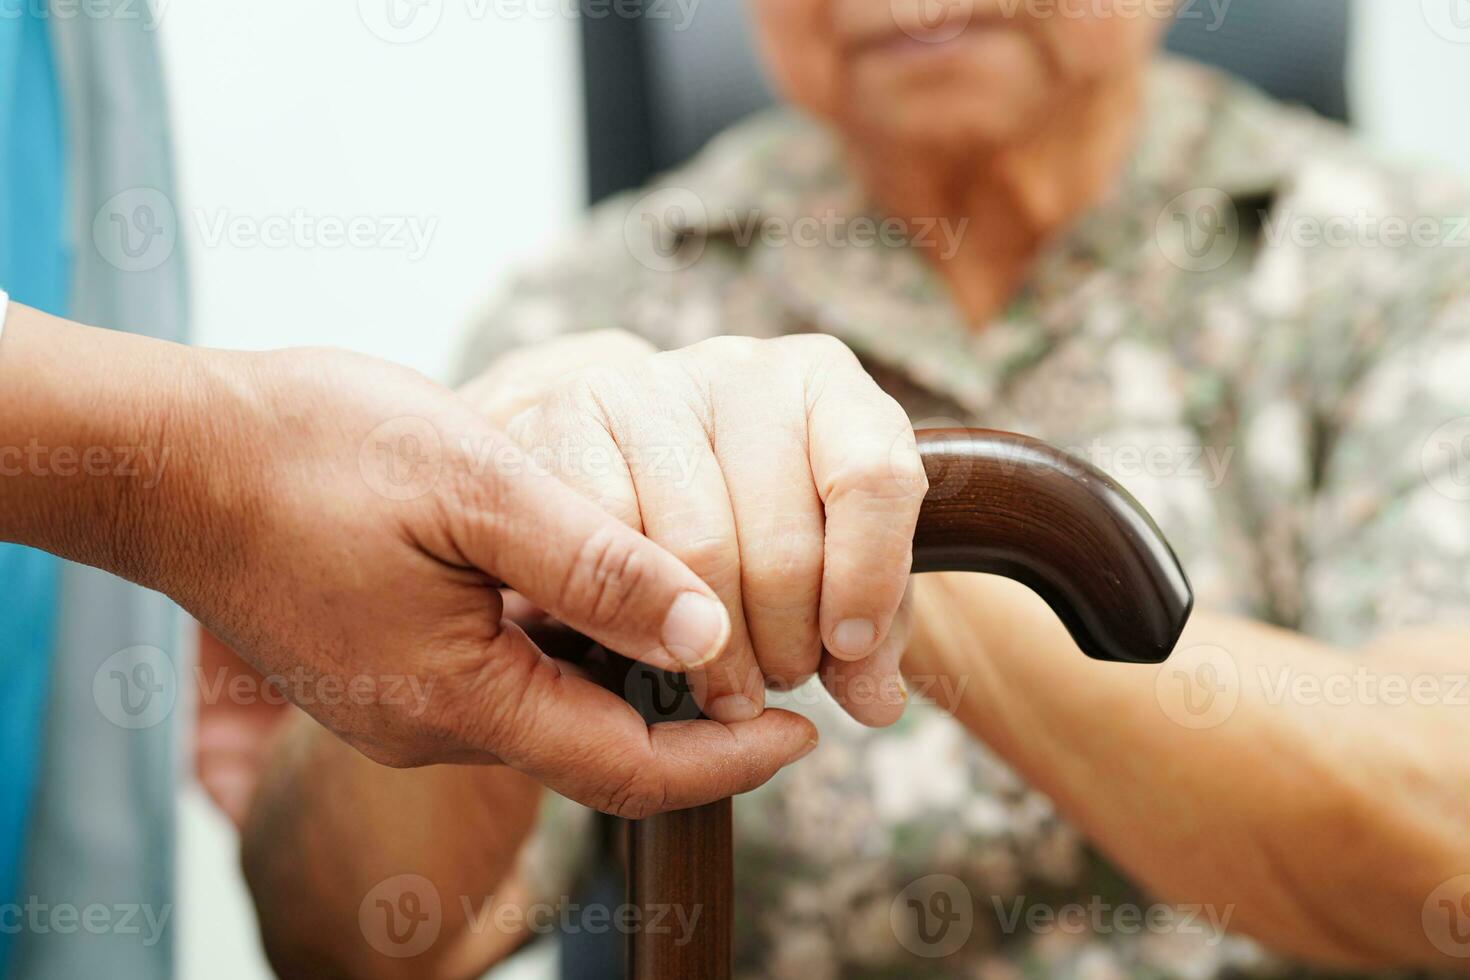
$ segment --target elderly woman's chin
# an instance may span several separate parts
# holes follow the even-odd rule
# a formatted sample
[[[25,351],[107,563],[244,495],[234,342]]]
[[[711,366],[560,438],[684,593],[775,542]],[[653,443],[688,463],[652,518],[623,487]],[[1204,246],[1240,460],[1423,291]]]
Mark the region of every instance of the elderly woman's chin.
[[[922,149],[963,151],[1011,143],[1033,128],[1043,112],[1056,82],[1032,40],[1017,31],[974,31],[940,44],[907,39],[860,52],[846,64],[848,82],[841,110],[845,126],[858,141],[883,140]]]

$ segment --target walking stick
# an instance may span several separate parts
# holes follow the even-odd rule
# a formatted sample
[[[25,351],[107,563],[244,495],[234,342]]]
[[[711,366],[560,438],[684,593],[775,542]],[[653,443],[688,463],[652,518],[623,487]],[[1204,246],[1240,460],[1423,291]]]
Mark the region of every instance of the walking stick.
[[[1192,593],[1183,571],[1154,522],[1117,483],[1094,468],[1043,443],[1019,435],[980,430],[920,431],[918,439],[930,485],[914,539],[914,572],[967,571],[1004,575],[1030,587],[1048,602],[1083,652],[1095,659],[1125,663],[1160,663],[1172,652],[1192,608]],[[731,799],[625,824],[627,903],[640,913],[627,939],[626,974],[632,980],[728,980],[731,974],[733,901]],[[692,699],[673,679],[635,667],[624,690],[650,722],[693,716]]]

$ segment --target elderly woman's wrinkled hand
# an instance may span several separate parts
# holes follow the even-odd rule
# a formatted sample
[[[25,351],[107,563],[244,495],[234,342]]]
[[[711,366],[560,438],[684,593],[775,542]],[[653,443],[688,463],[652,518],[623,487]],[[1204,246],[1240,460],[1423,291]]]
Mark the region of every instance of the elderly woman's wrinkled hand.
[[[504,422],[512,438],[565,482],[682,559],[726,602],[734,628],[723,655],[690,674],[695,693],[709,717],[733,723],[761,713],[766,687],[789,688],[820,672],[824,684],[857,720],[872,725],[889,725],[901,715],[907,696],[898,669],[911,630],[906,595],[912,556],[911,539],[928,482],[904,411],[875,384],[849,349],[828,336],[812,335],[766,340],[724,337],[665,354],[623,334],[605,331],[514,354],[489,372],[532,379],[572,366],[537,399],[523,398]],[[479,399],[476,406],[493,418],[511,409]],[[507,390],[506,385],[470,385],[468,395],[478,390]]]

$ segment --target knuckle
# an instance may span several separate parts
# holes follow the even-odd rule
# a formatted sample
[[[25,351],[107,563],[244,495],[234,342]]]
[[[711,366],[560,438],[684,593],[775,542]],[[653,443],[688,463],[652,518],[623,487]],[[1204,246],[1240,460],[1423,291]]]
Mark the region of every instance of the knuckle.
[[[621,781],[605,791],[601,796],[596,809],[623,819],[638,820],[663,812],[669,808],[670,801],[667,781],[659,774],[640,767],[631,769]]]
[[[844,498],[870,500],[888,505],[911,504],[916,510],[927,489],[927,482],[922,465],[916,454],[898,452],[887,456],[864,454],[848,459],[829,476],[823,499],[829,502]]]
[[[636,544],[637,539],[626,528],[602,527],[587,538],[571,565],[561,591],[564,606],[576,611],[589,628],[600,630],[608,629],[621,621],[649,579],[651,571]]]
[[[476,753],[517,754],[526,749],[537,736],[536,712],[542,701],[542,683],[559,670],[543,658],[520,656],[515,648],[515,630],[502,630],[484,651],[465,657],[459,668],[445,674],[447,696],[430,698],[413,726],[417,740],[423,744],[452,747]]]
[[[585,343],[600,354],[619,355],[623,354],[636,356],[655,353],[658,349],[643,337],[621,328],[610,327],[590,331],[585,334]]]
[[[767,342],[757,338],[737,335],[721,335],[700,342],[685,349],[685,353],[693,357],[710,358],[722,362],[750,360],[760,355]]]
[[[810,531],[777,528],[746,557],[742,557],[742,576],[746,583],[762,594],[790,606],[811,603],[819,586],[824,562],[824,540],[820,528]]]
[[[910,435],[902,448],[895,449],[888,461],[889,472],[901,496],[906,497],[915,511],[928,494],[929,482],[923,460],[912,440]]]
[[[544,422],[544,408],[539,405],[533,405],[517,413],[505,422],[503,431],[513,442],[523,448],[534,446],[538,441],[537,435]]]
[[[724,534],[706,534],[694,537],[670,546],[670,551],[699,576],[707,581],[711,579],[723,579],[739,569],[740,559],[736,542]]]
[[[859,363],[858,358],[848,345],[833,335],[821,333],[797,334],[785,336],[778,341],[798,353],[814,360],[825,361],[832,361],[855,365]]]

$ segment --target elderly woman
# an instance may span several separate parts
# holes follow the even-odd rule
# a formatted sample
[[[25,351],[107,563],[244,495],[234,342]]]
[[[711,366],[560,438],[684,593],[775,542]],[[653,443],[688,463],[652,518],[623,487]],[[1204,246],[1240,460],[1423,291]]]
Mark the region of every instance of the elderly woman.
[[[927,22],[922,6],[875,0],[759,0],[753,7],[774,78],[794,106],[739,126],[650,191],[601,206],[580,241],[522,280],[476,333],[465,370],[490,373],[466,391],[528,447],[545,450],[564,478],[684,557],[725,599],[734,627],[727,655],[696,676],[707,710],[733,723],[787,704],[816,723],[821,744],[736,806],[738,972],[751,977],[1206,976],[1462,966],[1470,953],[1470,693],[1470,486],[1470,261],[1445,247],[1467,202],[1449,183],[1381,168],[1337,128],[1209,72],[1154,57],[1163,23],[1142,5],[1098,3],[1061,17],[1053,6],[949,5],[955,21]],[[568,804],[550,797],[537,832],[538,788],[506,769],[382,770],[303,721],[284,737],[250,816],[245,857],[272,959],[284,973],[473,977],[548,923],[537,902],[565,895],[583,833]],[[1175,659],[1158,670],[1088,663],[1039,599],[1006,581],[974,575],[916,578],[903,601],[916,494],[910,430],[870,377],[917,423],[941,419],[1027,432],[1084,454],[1134,491],[1170,537],[1196,586],[1199,609]]]

